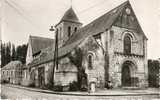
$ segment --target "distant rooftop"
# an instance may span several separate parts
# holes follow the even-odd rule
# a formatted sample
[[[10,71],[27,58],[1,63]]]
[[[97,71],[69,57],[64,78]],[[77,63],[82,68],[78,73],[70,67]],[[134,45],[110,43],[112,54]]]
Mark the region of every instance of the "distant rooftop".
[[[18,61],[12,61],[10,62],[1,69],[3,70],[14,69],[18,67],[18,66],[22,66],[22,62],[17,60]]]

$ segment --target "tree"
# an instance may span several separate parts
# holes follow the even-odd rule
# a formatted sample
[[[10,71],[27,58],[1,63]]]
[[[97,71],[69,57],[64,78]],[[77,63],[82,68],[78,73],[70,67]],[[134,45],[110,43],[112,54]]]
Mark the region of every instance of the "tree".
[[[17,46],[16,50],[15,47],[15,45],[14,44],[10,44],[12,43],[10,42],[6,43],[2,43],[1,48],[1,67],[5,66],[7,64],[11,61],[18,60],[22,62],[24,65],[25,62],[27,50],[27,46],[29,46],[25,44]]]
[[[158,87],[158,81],[159,83],[158,77],[160,66],[160,64],[158,60],[148,60],[148,75],[149,73],[148,78],[150,88],[151,87]]]
[[[15,46],[16,45],[12,44],[12,61],[16,60],[16,53]]]
[[[25,60],[26,58],[27,50],[27,46],[28,45],[25,44],[17,46],[16,51],[16,60],[18,60],[22,62],[23,64],[27,61]]]
[[[5,61],[5,44],[2,44],[1,47],[1,67],[5,66],[6,62]]]
[[[11,61],[11,43],[9,42],[7,43],[2,43],[1,48],[1,67],[5,66],[7,64]]]
[[[11,43],[9,43],[11,42],[7,43],[5,55],[5,60],[7,65],[11,60]]]
[[[75,65],[76,65],[76,66],[78,70],[78,77],[77,75],[78,79],[78,88],[81,89],[82,85],[85,85],[83,84],[87,85],[87,81],[85,82],[83,81],[87,80],[87,74],[86,76],[85,71],[83,67],[82,66],[83,53],[80,47],[79,49],[78,46],[75,50],[74,54],[71,53],[69,57],[71,62]]]

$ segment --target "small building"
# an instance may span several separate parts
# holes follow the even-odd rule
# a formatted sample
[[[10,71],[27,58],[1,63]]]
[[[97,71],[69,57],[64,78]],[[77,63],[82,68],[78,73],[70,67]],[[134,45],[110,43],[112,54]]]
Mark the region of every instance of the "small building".
[[[27,86],[32,85],[33,81],[31,80],[32,76],[33,75],[29,75],[31,74],[30,69],[28,66],[33,60],[37,58],[37,57],[41,52],[41,50],[54,45],[54,39],[41,37],[37,36],[30,36],[32,35],[29,36],[28,45],[26,59],[26,64],[24,68],[23,66],[23,71],[22,80],[21,84],[25,86]]]
[[[1,70],[1,74],[2,78],[1,76],[3,82],[5,82],[15,84],[20,84],[21,83],[22,75],[22,63],[19,61],[11,61],[11,62],[4,66]]]

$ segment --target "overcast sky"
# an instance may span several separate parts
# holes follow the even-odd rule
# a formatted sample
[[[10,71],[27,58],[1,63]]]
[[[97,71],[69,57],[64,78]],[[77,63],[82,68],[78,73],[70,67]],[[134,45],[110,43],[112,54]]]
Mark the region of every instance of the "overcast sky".
[[[1,13],[2,18],[1,22],[2,32],[1,30],[2,36],[2,41],[6,42],[9,41],[17,45],[25,43],[27,43],[29,35],[33,35],[38,36],[53,38],[53,33],[49,32],[49,29],[51,25],[55,25],[61,18],[65,12],[71,5],[71,0],[2,0]],[[158,9],[160,6],[158,6],[159,2],[159,0],[130,0],[130,2],[142,28],[148,38],[148,58],[160,58],[160,30],[158,30],[158,23],[160,16],[160,14],[158,14]],[[89,23],[98,17],[124,2],[125,0],[72,0],[72,6],[83,25],[85,25]]]

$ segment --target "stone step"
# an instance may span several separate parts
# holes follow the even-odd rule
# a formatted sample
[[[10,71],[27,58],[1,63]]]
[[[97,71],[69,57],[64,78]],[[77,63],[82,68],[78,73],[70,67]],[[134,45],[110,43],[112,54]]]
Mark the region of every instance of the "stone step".
[[[122,89],[129,90],[137,90],[142,89],[140,87],[130,86],[131,87],[127,86],[129,87],[125,86],[127,87],[122,87]]]

